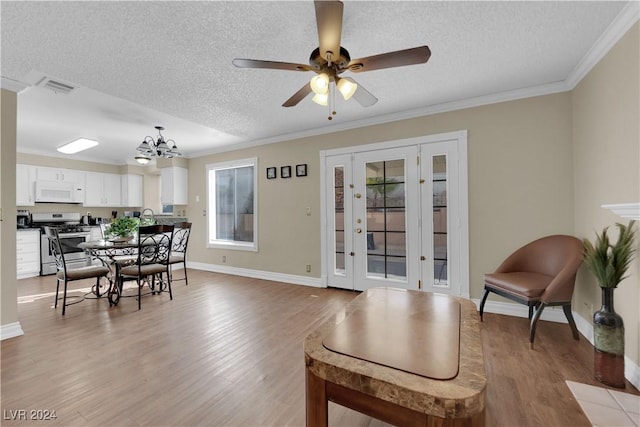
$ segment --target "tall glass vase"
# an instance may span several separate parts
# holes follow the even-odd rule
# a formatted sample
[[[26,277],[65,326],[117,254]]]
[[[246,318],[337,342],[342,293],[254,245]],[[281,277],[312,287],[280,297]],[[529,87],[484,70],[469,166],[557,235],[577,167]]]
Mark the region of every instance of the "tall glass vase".
[[[595,347],[594,362],[595,378],[604,384],[614,387],[621,388],[625,388],[624,365],[624,325],[622,317],[617,314],[614,309],[614,292],[615,288],[602,288],[602,307],[594,313],[594,337]]]

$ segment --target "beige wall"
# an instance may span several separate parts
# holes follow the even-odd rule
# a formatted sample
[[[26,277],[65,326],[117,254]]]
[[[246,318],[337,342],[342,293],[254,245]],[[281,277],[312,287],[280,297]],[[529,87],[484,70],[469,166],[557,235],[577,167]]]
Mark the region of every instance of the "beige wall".
[[[229,266],[314,277],[320,277],[320,198],[319,151],[329,149],[468,129],[470,253],[470,290],[472,298],[480,298],[483,273],[491,271],[514,249],[533,239],[546,234],[573,232],[573,183],[571,133],[571,98],[568,92],[429,116],[319,136],[300,139],[194,159],[189,162],[189,199],[188,216],[192,220],[194,232],[190,241],[190,261],[221,265],[223,254]],[[259,252],[255,253],[205,248],[205,242],[205,168],[206,164],[255,156],[259,159],[258,199],[259,225]],[[309,176],[305,178],[266,180],[264,170],[270,166],[295,165],[300,163],[308,163]],[[305,264],[312,264],[312,273],[305,273]],[[306,206],[311,208],[312,216],[305,216]]]
[[[2,213],[0,225],[0,325],[4,326],[17,322],[16,253],[16,217],[15,213],[16,175],[16,130],[17,94],[13,92],[2,89],[0,93],[0,110],[1,114],[0,129],[0,206]]]
[[[639,129],[640,113],[639,105],[640,99],[640,44],[639,23],[633,27],[573,91],[574,178],[575,196],[575,235],[594,239],[595,231],[625,220],[600,207],[604,204],[640,202],[640,133]],[[615,293],[615,309],[624,318],[626,354],[636,365],[640,365],[640,263],[637,259],[631,267],[629,278],[622,282]],[[601,303],[600,289],[594,278],[584,266],[579,274],[573,307],[586,319],[591,319],[593,311],[598,309]],[[637,244],[640,255],[640,240]]]

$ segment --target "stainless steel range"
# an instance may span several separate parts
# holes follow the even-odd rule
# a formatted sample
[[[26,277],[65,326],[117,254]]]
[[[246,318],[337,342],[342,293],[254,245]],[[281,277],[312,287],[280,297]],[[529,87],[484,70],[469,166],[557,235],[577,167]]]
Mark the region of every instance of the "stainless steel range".
[[[49,239],[47,236],[47,228],[54,227],[58,228],[58,233],[67,266],[73,268],[88,265],[90,261],[89,256],[81,249],[77,247],[78,244],[89,240],[90,232],[80,222],[80,213],[32,213],[32,226],[41,228],[41,267],[40,274],[43,275],[55,274],[57,272],[55,260],[50,248]]]

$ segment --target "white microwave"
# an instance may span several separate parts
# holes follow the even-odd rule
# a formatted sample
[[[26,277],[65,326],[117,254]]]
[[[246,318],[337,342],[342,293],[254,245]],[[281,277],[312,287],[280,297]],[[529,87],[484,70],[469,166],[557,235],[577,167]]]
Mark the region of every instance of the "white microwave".
[[[84,203],[84,192],[80,185],[71,182],[57,181],[48,181],[38,180],[35,184],[35,202],[71,203]]]

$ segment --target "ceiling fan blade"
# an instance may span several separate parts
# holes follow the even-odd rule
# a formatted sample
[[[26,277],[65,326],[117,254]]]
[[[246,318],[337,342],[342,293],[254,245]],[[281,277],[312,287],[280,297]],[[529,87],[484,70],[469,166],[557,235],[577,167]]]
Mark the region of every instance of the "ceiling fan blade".
[[[239,68],[246,68],[269,69],[289,70],[294,71],[310,71],[311,67],[308,65],[274,61],[259,60],[247,59],[235,58],[232,62],[233,65]]]
[[[315,8],[320,54],[322,58],[332,63],[339,59],[340,55],[340,47],[343,16],[343,3],[339,1],[315,0]],[[331,52],[331,58],[328,57],[327,52]]]
[[[428,46],[421,46],[419,47],[402,50],[356,59],[350,61],[346,68],[353,72],[359,72],[370,71],[388,68],[425,63],[430,59],[431,52]]]
[[[312,92],[311,88],[310,83],[306,83],[302,88],[286,101],[281,105],[284,107],[291,107],[296,105]]]
[[[344,79],[349,81],[358,85],[358,86],[355,92],[351,97],[356,100],[360,105],[364,107],[368,107],[373,105],[377,103],[378,99],[368,91],[360,84],[353,79],[349,77],[344,77]]]

